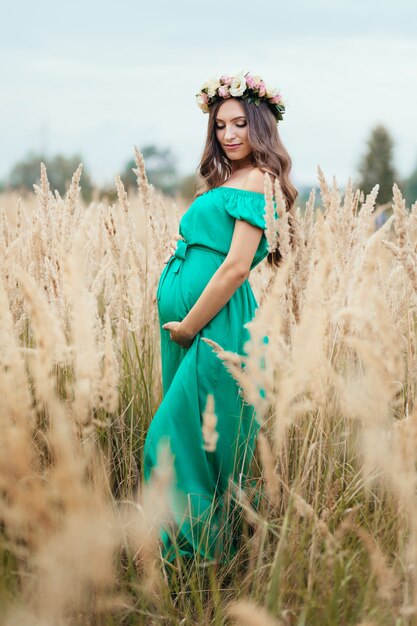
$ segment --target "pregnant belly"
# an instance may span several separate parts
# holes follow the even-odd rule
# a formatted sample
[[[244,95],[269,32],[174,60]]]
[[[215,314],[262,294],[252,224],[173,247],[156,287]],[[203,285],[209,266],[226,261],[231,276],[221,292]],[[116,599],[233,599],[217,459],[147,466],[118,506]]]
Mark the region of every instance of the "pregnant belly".
[[[185,257],[181,262],[178,272],[174,272],[175,265],[170,261],[163,271],[159,280],[157,292],[159,316],[163,323],[170,321],[181,321],[187,314],[196,302],[211,278],[223,261],[224,257],[211,252],[189,246]]]

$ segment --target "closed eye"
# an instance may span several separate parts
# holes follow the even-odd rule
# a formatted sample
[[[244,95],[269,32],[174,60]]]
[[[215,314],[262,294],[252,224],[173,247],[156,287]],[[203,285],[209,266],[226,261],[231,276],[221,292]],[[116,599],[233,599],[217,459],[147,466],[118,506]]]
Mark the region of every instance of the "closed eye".
[[[235,124],[239,127],[244,127],[248,124],[245,123],[243,124]],[[216,128],[218,129],[222,129],[225,127],[223,126],[218,126],[217,124]]]

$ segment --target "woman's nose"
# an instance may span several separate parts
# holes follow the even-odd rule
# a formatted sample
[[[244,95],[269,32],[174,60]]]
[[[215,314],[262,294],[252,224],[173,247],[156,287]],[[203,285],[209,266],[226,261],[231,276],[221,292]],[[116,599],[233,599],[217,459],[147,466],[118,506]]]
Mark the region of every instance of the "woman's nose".
[[[234,137],[234,133],[232,128],[227,128],[226,126],[225,135],[225,139],[230,139]]]

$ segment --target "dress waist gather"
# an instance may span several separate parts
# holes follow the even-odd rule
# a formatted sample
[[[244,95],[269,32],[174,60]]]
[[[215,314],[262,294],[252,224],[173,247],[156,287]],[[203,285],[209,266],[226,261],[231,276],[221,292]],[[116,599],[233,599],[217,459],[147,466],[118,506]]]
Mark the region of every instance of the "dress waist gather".
[[[173,255],[168,262],[168,265],[172,263],[173,266],[172,271],[176,273],[178,272],[186,255],[187,249],[191,247],[207,251],[207,252],[218,255],[225,259],[226,256],[227,255],[202,244],[194,244],[186,242],[185,240],[179,239],[177,243],[177,247]]]

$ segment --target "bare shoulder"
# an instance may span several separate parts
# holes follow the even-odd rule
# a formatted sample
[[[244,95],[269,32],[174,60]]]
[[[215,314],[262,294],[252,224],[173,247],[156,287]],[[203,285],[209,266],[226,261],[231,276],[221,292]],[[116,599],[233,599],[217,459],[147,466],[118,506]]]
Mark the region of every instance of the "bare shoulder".
[[[258,168],[254,168],[249,174],[246,179],[245,184],[245,190],[252,191],[260,193],[264,193],[264,187],[265,175],[271,176],[270,174],[263,171]]]

